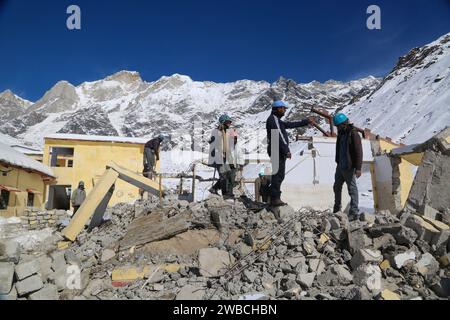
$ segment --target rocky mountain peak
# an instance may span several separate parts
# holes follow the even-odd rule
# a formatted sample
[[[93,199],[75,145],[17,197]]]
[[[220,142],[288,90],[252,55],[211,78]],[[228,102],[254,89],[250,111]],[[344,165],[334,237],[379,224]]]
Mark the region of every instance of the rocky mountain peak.
[[[104,80],[109,81],[113,80],[129,84],[136,82],[143,82],[139,72],[123,70],[116,73],[105,78]]]

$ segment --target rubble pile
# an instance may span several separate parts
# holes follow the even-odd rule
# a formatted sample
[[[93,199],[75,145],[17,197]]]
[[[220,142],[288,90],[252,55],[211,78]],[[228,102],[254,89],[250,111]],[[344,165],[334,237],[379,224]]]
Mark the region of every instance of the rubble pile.
[[[23,216],[20,217],[22,221],[22,226],[29,230],[39,230],[44,228],[51,227],[61,224],[66,220],[68,216],[66,210],[52,210],[48,211],[44,210],[41,210],[37,208],[26,208]]]
[[[189,203],[170,196],[161,203],[156,200],[139,201],[134,204],[120,204],[108,209],[102,224],[90,232],[83,231],[69,247],[65,248],[58,233],[31,253],[23,252],[12,241],[0,241],[0,299],[240,299],[382,299],[386,300],[427,299],[448,299],[450,292],[449,246],[450,228],[446,223],[406,212],[397,217],[387,211],[361,215],[360,220],[349,221],[346,214],[304,209],[296,212],[288,206],[281,207],[273,212],[261,207],[244,197],[233,202],[225,201],[219,196],[211,195],[206,201]]]

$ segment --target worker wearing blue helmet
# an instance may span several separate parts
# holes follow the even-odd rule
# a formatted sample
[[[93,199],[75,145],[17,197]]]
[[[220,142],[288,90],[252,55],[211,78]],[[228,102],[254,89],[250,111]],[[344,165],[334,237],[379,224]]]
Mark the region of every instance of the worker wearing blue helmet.
[[[359,213],[358,204],[358,190],[356,182],[356,178],[360,177],[361,173],[363,154],[361,139],[356,129],[349,121],[348,117],[342,113],[338,113],[334,116],[333,121],[334,125],[338,128],[338,133],[336,145],[336,153],[335,160],[337,164],[334,186],[335,201],[333,211],[335,213],[341,210],[342,185],[346,182],[351,200],[350,205],[349,215],[352,220],[358,217]]]
[[[281,199],[281,185],[285,177],[286,160],[291,158],[291,152],[289,148],[289,138],[286,129],[290,129],[294,128],[303,127],[313,123],[313,118],[311,117],[300,121],[286,122],[280,119],[285,115],[288,105],[283,101],[277,100],[272,103],[272,111],[266,122],[266,126],[268,145],[268,153],[271,159],[273,173],[272,174],[270,187],[270,203],[273,207],[287,205]]]

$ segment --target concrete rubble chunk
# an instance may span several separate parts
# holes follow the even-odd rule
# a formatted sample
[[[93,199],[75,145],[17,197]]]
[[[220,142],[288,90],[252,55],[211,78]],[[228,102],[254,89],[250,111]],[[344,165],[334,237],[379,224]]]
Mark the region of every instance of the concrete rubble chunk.
[[[375,226],[369,229],[369,232],[372,237],[379,237],[385,234],[393,234],[391,235],[398,233],[401,229],[402,225],[399,223],[394,223],[390,224],[387,224]]]
[[[201,275],[207,277],[214,277],[220,275],[221,272],[228,267],[234,262],[234,258],[231,254],[226,251],[220,250],[216,248],[205,248],[199,250],[199,256],[198,256],[200,272]]]
[[[383,249],[390,245],[395,245],[396,243],[396,241],[393,235],[389,234],[385,234],[381,236],[373,239],[373,248],[376,250],[383,248]]]
[[[20,244],[18,242],[11,240],[0,240],[0,262],[12,262],[17,264],[19,262],[21,250]]]
[[[381,270],[378,266],[370,264],[362,265],[358,267],[356,271],[353,272],[353,281],[356,285],[360,286],[364,286],[373,293],[380,293],[382,284],[381,282],[382,276]]]
[[[370,263],[377,264],[379,264],[383,259],[383,257],[380,251],[378,250],[364,249],[360,249],[353,257],[350,263],[353,270],[356,270],[359,266]]]
[[[416,253],[413,251],[406,251],[408,252],[401,253],[394,256],[394,266],[398,269],[402,268],[408,261],[415,261],[416,259]]]
[[[252,283],[257,279],[258,275],[256,272],[253,272],[248,270],[244,270],[243,275],[245,280],[251,283]]]
[[[43,288],[36,292],[29,295],[29,299],[32,300],[58,300],[59,296],[58,291],[56,286],[51,284],[46,284]]]
[[[342,265],[333,265],[331,269],[332,273],[334,274],[338,277],[339,283],[344,284],[349,284],[353,282],[353,276],[346,266]]]
[[[415,266],[417,267],[419,273],[423,275],[425,277],[430,277],[436,274],[439,270],[439,263],[434,257],[434,256],[429,253],[426,253],[422,255],[421,259],[417,262]]]
[[[51,268],[52,264],[52,259],[49,257],[45,255],[37,258],[37,261],[39,266],[39,270],[38,272],[41,276],[44,282],[48,279],[48,277],[52,272]]]
[[[351,232],[349,231],[348,230],[347,235],[348,247],[349,251],[353,254],[357,252],[361,249],[365,247],[365,235],[364,230],[360,229],[357,229]]]
[[[386,289],[381,292],[380,296],[382,300],[401,300],[399,295],[394,292],[393,292],[388,289]]]
[[[427,222],[422,218],[416,215],[411,215],[406,221],[405,226],[406,226],[412,229],[418,234],[419,238],[420,239],[426,241],[427,243],[431,243],[434,237],[440,233],[440,231],[434,227],[434,226]]]
[[[204,289],[200,287],[196,287],[192,285],[189,284],[181,288],[177,295],[175,300],[202,300],[204,296],[205,292],[205,290]]]
[[[71,265],[75,265],[81,268],[82,264],[81,259],[71,250],[66,250],[64,256],[67,263],[67,264]]]
[[[36,259],[27,262],[23,262],[15,266],[15,273],[18,280],[22,280],[26,278],[39,272],[39,270],[40,270],[38,261]]]
[[[0,262],[0,295],[6,295],[10,293],[12,286],[14,274],[14,265],[13,263],[5,262]]]
[[[53,271],[57,272],[61,270],[66,270],[66,266],[65,253],[64,251],[56,251],[51,254],[52,260],[52,267]]]
[[[418,235],[413,229],[408,227],[402,226],[402,227],[399,232],[394,235],[396,242],[401,245],[405,245],[409,246],[413,244],[417,239]]]
[[[448,244],[449,242],[450,244],[450,230],[443,230],[437,235],[435,235],[433,239],[431,244],[435,246],[436,246],[437,249],[442,248],[443,248],[445,251]]]
[[[325,269],[325,263],[320,259],[310,259],[309,261],[309,265],[310,271],[315,273],[318,275],[320,275]]]
[[[17,291],[14,285],[13,285],[9,293],[7,294],[0,294],[0,301],[4,300],[5,301],[14,301],[18,299],[17,292]]]
[[[310,288],[312,286],[316,276],[316,274],[315,272],[312,272],[304,274],[299,274],[296,279],[299,284],[306,289],[306,288]]]
[[[114,250],[108,249],[106,249],[102,251],[101,262],[106,262],[110,260],[116,256],[116,254]]]
[[[19,296],[23,296],[29,293],[31,293],[40,290],[44,285],[40,276],[38,275],[34,275],[16,283],[16,286],[17,292]]]

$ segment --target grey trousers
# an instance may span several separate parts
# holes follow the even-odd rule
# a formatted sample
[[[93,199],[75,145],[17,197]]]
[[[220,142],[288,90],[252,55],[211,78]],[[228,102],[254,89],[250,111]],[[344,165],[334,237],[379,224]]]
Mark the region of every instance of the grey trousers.
[[[337,211],[341,209],[342,188],[345,181],[351,200],[349,214],[354,215],[359,215],[358,202],[359,202],[358,195],[358,190],[356,182],[355,170],[353,169],[346,170],[341,168],[337,165],[335,176],[334,188],[333,186],[335,196],[334,211]]]
[[[144,169],[147,165],[148,170],[153,173],[155,172],[156,158],[156,156],[154,150],[149,148],[144,148]]]

